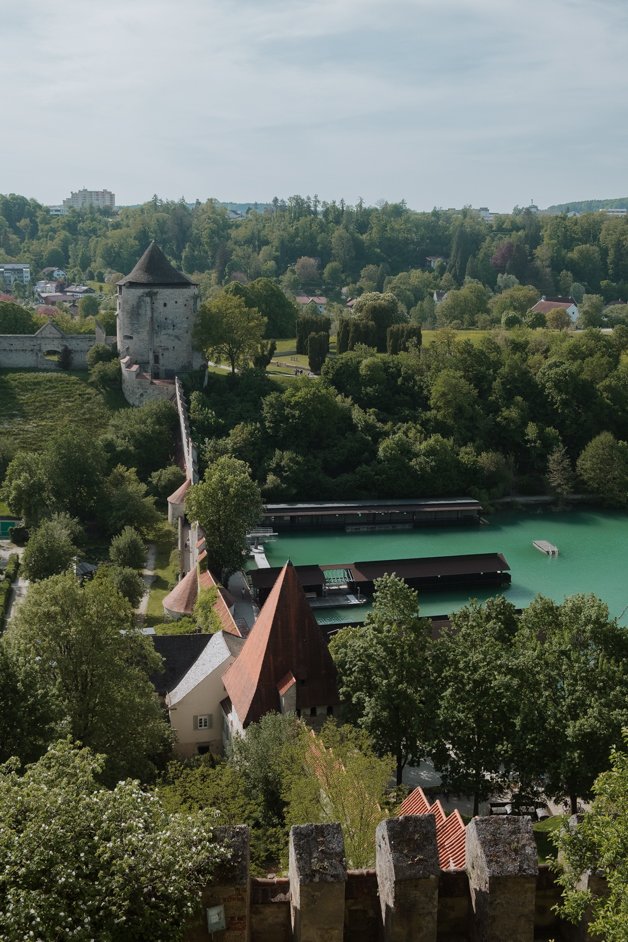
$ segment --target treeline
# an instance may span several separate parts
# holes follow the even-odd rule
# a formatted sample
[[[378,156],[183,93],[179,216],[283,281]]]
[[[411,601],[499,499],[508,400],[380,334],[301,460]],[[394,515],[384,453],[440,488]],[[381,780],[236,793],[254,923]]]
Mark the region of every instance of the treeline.
[[[322,292],[340,302],[340,289],[353,296],[372,291],[392,291],[416,322],[482,326],[499,319],[490,304],[492,298],[517,285],[530,287],[535,295],[572,295],[581,303],[586,294],[599,297],[602,304],[628,298],[628,217],[609,217],[600,212],[576,216],[540,216],[527,208],[486,222],[473,209],[415,212],[402,203],[369,207],[361,202],[354,206],[295,196],[286,201],[275,199],[270,208],[234,219],[215,199],[189,207],[185,202],[165,202],[156,197],[142,206],[122,209],[116,214],[93,210],[55,216],[35,201],[15,195],[0,197],[0,261],[28,261],[37,275],[46,265],[63,267],[71,280],[112,280],[131,269],[150,241],[156,239],[175,264],[197,279],[206,293],[233,280],[246,283],[261,277],[279,280],[287,292]],[[455,293],[449,305],[434,307],[434,291]],[[455,292],[469,284],[478,286],[474,297],[456,298]]]
[[[394,355],[376,354],[365,346],[326,360],[320,381],[298,380],[280,392],[269,377],[249,369],[230,379],[210,374],[206,390],[191,392],[190,407],[193,430],[205,465],[226,454],[248,462],[266,500],[430,497],[469,493],[485,501],[509,494],[552,491],[560,498],[580,488],[611,504],[624,505],[628,496],[628,369],[623,353],[628,347],[628,329],[617,327],[612,336],[590,329],[576,336],[540,330],[496,331],[474,344],[446,331],[430,345]]]

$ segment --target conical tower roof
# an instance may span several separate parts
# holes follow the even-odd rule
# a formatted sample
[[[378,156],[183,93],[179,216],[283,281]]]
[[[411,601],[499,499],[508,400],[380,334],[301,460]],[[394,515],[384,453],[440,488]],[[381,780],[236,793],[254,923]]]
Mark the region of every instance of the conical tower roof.
[[[176,270],[168,260],[157,243],[152,242],[146,250],[133,269],[126,277],[117,282],[118,285],[133,285],[169,287],[176,286],[188,286],[194,283],[182,273]]]
[[[296,681],[296,709],[307,709],[314,706],[333,706],[339,703],[336,669],[330,654],[322,631],[314,617],[292,563],[288,562],[281,571],[237,659],[224,674],[223,683],[233,706],[243,726],[256,722],[266,713],[280,710],[279,688],[289,673]]]

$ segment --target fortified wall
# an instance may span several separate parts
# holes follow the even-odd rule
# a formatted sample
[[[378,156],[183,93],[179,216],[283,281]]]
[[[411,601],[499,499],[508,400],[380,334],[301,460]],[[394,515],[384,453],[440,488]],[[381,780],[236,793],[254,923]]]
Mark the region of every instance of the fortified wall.
[[[188,927],[186,942],[325,942],[533,942],[551,939],[566,942],[594,942],[583,925],[575,927],[560,920],[552,910],[561,895],[550,870],[537,864],[537,852],[530,821],[522,818],[475,817],[466,828],[466,870],[440,870],[434,815],[406,815],[381,822],[375,834],[376,860],[375,870],[350,871],[346,869],[342,831],[339,824],[302,825],[291,828],[289,843],[289,877],[269,879],[249,877],[249,830],[245,826],[216,828],[216,838],[230,849],[230,858],[203,893],[204,923]],[[590,884],[595,893],[604,888]]]
[[[59,364],[50,358],[51,354],[59,355],[64,347],[68,348],[72,355],[71,369],[87,370],[87,353],[96,344],[106,344],[113,347],[116,341],[114,337],[107,337],[104,330],[97,324],[94,334],[66,334],[50,321],[41,327],[35,334],[0,334],[0,369],[29,369],[55,371],[60,369]]]

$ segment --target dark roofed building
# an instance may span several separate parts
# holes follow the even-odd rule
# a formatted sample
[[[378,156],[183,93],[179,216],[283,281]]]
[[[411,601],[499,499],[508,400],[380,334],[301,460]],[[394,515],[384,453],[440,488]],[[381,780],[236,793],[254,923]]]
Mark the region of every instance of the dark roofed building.
[[[124,278],[117,282],[118,285],[133,286],[131,285],[144,286],[176,287],[178,285],[189,287],[193,282],[187,276],[180,272],[170,263],[157,243],[152,242],[138,261],[132,271]]]
[[[164,696],[171,690],[175,688],[191,667],[197,660],[212,636],[207,634],[187,634],[183,635],[154,635],[150,636],[156,651],[163,659],[163,670],[150,677],[159,695]]]
[[[238,657],[224,675],[223,681],[227,697],[222,706],[227,718],[230,735],[241,732],[252,722],[256,722],[267,712],[294,712],[316,725],[320,725],[339,703],[336,670],[321,629],[311,611],[293,565],[289,561],[283,568]]]

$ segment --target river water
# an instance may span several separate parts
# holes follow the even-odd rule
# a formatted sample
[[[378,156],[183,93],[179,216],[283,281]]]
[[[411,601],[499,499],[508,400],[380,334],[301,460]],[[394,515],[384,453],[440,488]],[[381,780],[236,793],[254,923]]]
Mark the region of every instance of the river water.
[[[479,527],[448,527],[362,534],[348,534],[342,531],[288,533],[266,544],[266,555],[271,566],[282,566],[288,558],[295,564],[350,563],[360,561],[492,552],[502,552],[511,566],[512,584],[500,592],[518,607],[524,607],[539,593],[558,601],[578,592],[594,593],[605,600],[613,617],[618,617],[621,624],[628,625],[628,515],[589,509],[579,509],[567,512],[535,511],[500,513],[489,516],[487,524]],[[467,603],[470,594],[459,592],[424,593],[419,597],[422,615],[444,614],[455,611]],[[328,624],[364,618],[368,609],[363,606],[350,609],[333,609],[316,612],[319,622]],[[532,546],[533,540],[547,540],[559,548],[558,558],[548,558]],[[484,592],[472,592],[473,596],[483,600],[496,593],[494,589]]]

